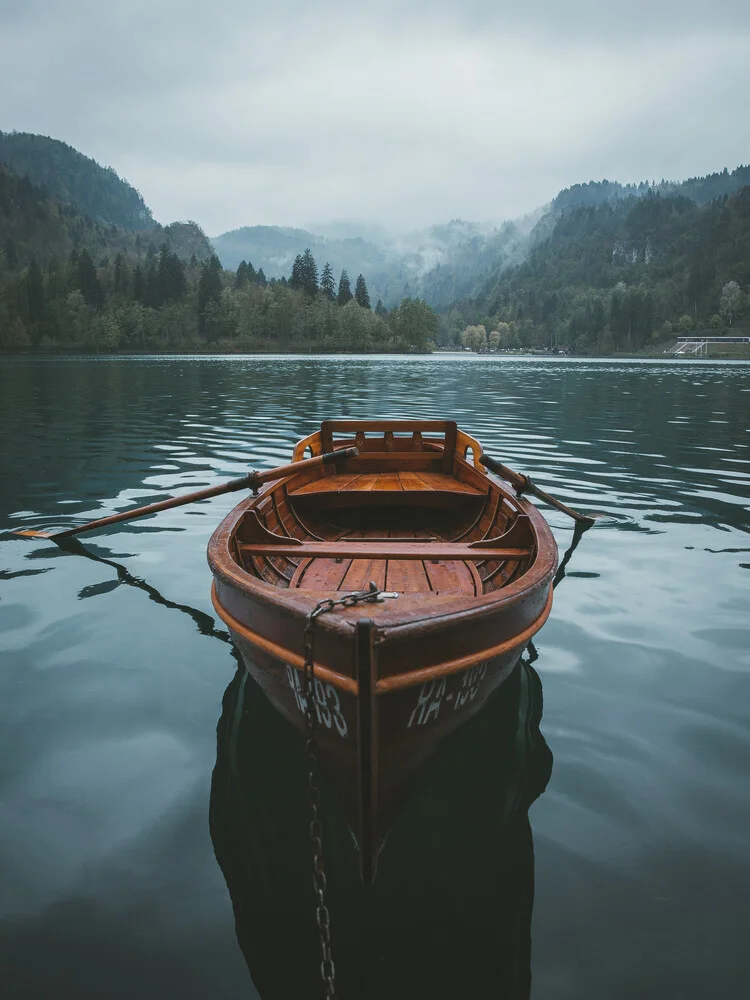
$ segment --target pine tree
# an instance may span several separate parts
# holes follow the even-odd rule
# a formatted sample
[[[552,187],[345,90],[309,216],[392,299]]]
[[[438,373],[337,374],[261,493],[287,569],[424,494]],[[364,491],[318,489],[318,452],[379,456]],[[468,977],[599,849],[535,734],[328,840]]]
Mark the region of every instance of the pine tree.
[[[374,310],[376,315],[381,318],[385,318],[388,314],[387,310],[382,303],[382,299],[378,299],[378,301]]]
[[[235,277],[235,289],[242,289],[248,282],[249,278],[248,271],[248,266],[245,260],[243,259],[238,266]]]
[[[198,289],[198,313],[199,331],[203,336],[206,332],[206,317],[211,305],[218,305],[221,297],[221,265],[217,256],[213,254],[202,266]]]
[[[267,284],[267,280],[262,268],[259,268],[256,275],[256,283],[262,287],[265,287]]]
[[[332,269],[329,263],[326,261],[322,274],[320,285],[321,292],[329,301],[333,301],[335,298],[335,283]]]
[[[18,263],[18,256],[16,246],[14,240],[9,237],[5,243],[5,255],[8,268],[12,270],[16,268]]]
[[[144,303],[147,307],[157,308],[161,305],[159,281],[157,266],[153,260],[152,260],[148,267],[145,278]]]
[[[29,318],[33,324],[40,324],[45,318],[45,298],[43,281],[41,269],[36,259],[32,258],[26,274],[26,281],[29,309]]]
[[[301,259],[301,286],[303,291],[312,298],[316,296],[318,292],[318,274],[317,265],[313,256],[309,248],[306,248]]]
[[[296,290],[302,290],[304,277],[303,274],[303,268],[302,257],[299,253],[295,258],[293,265],[289,282],[290,287]]]
[[[128,281],[127,264],[123,253],[119,252],[115,260],[114,271],[114,290],[116,294],[126,295],[128,290]]]
[[[187,277],[185,267],[183,262],[175,252],[170,257],[170,266],[169,270],[170,278],[170,292],[175,301],[181,301],[185,299],[187,295]]]
[[[338,290],[337,299],[339,305],[346,305],[353,297],[347,272],[344,268],[341,273]]]
[[[143,274],[143,270],[140,263],[135,266],[133,277],[133,296],[136,301],[143,302],[145,293],[145,284]]]
[[[362,308],[371,309],[371,305],[364,277],[361,273],[356,280],[355,289],[355,298],[357,302]]]
[[[187,291],[187,284],[184,267],[176,253],[169,253],[166,247],[162,247],[158,271],[158,304],[161,305],[168,302],[178,302],[185,298]]]
[[[52,253],[49,258],[47,265],[47,298],[51,300],[63,298],[68,291],[65,274],[65,266],[56,253]]]
[[[87,304],[97,309],[104,305],[104,297],[97,273],[88,251],[84,249],[78,258],[77,271],[77,287],[81,292]]]

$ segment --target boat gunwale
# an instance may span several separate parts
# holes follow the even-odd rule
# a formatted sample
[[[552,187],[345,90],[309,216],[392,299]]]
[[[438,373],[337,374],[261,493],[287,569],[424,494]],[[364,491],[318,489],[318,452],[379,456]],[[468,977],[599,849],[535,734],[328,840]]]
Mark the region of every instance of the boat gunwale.
[[[543,611],[524,630],[493,646],[435,664],[428,664],[409,672],[381,677],[375,683],[375,694],[380,695],[417,686],[430,681],[462,672],[479,663],[489,661],[505,654],[516,648],[522,650],[545,623],[551,612],[553,591],[550,587]],[[259,633],[255,632],[229,612],[220,602],[214,581],[211,590],[211,599],[216,612],[229,629],[256,648],[282,663],[287,664],[301,673],[305,670],[304,656],[268,639]],[[314,665],[316,673],[322,681],[329,683],[355,696],[359,694],[359,680],[343,674],[317,661]]]
[[[557,546],[549,525],[539,510],[529,501],[511,494],[496,476],[484,472],[487,481],[529,517],[536,543],[536,554],[525,573],[505,587],[472,597],[465,595],[457,596],[451,610],[434,614],[427,607],[421,618],[373,620],[379,634],[394,639],[409,638],[413,632],[424,635],[452,627],[466,617],[479,621],[495,613],[505,604],[509,609],[547,584],[553,577],[557,564]],[[230,586],[276,609],[301,620],[329,591],[317,591],[307,607],[304,598],[309,591],[276,587],[252,575],[238,564],[231,547],[234,533],[242,516],[270,493],[287,486],[296,474],[266,483],[258,495],[248,497],[235,506],[222,520],[212,535],[208,547],[208,561],[214,575]],[[350,636],[354,633],[356,622],[361,616],[354,607],[349,615],[326,616],[319,621],[324,629]],[[475,471],[465,459],[455,456],[453,460]],[[420,593],[420,598],[427,604],[429,595]]]

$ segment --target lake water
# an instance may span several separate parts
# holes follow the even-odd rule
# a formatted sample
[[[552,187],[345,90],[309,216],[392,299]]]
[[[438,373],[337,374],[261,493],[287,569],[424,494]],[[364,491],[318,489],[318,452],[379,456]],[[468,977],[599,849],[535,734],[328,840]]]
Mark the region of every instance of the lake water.
[[[97,532],[79,550],[13,536],[12,528],[66,526],[287,461],[293,444],[328,416],[452,416],[496,456],[573,506],[605,514],[574,551],[531,660],[434,763],[387,840],[374,889],[358,886],[354,849],[332,795],[324,798],[338,997],[525,998],[540,1000],[739,997],[747,988],[747,933],[750,917],[750,367],[740,363],[587,361],[468,357],[408,358],[231,358],[1,359],[0,375],[0,992],[9,998],[308,998],[319,996],[301,742],[242,675],[210,604],[205,548],[214,526],[238,499],[230,496]],[[565,517],[548,511],[562,554],[573,536]]]

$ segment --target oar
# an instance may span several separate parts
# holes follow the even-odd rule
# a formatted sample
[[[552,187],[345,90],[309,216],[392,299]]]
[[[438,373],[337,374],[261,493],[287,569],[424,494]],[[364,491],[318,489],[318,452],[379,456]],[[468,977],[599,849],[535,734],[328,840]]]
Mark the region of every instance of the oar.
[[[579,523],[594,524],[596,517],[579,513],[556,499],[534,484],[529,476],[516,472],[489,456],[481,455],[478,460],[483,466],[510,482],[519,496],[525,493],[531,494],[564,513]]]
[[[40,537],[54,540],[66,538],[119,522],[131,520],[201,500],[248,488],[255,493],[263,483],[308,470],[343,459],[356,456],[359,452],[357,447],[349,447],[309,459],[296,462],[269,470],[251,472],[247,475],[218,486],[195,492],[92,521],[77,527],[54,533],[28,529],[16,531],[15,534],[30,537]]]

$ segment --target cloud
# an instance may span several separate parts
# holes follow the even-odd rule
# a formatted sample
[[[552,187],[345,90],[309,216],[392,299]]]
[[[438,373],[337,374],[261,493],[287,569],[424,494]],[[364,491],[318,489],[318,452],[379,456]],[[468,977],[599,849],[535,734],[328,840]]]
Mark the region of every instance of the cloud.
[[[710,6],[691,1],[656,4],[639,1],[617,8],[589,0],[503,4],[471,0],[460,7],[439,0],[424,6],[386,1],[373,13],[336,0],[309,7],[283,0],[271,7],[251,3],[133,2],[112,6],[78,0],[60,6],[33,0],[13,8],[0,0],[0,128],[42,132],[62,139],[117,170],[139,188],[159,219],[195,218],[212,234],[248,223],[299,225],[309,219],[359,219],[405,229],[458,216],[498,220],[523,213],[550,199],[561,186],[601,176],[628,180],[701,173],[750,160],[750,123],[745,108],[750,76],[750,5],[719,0]]]

